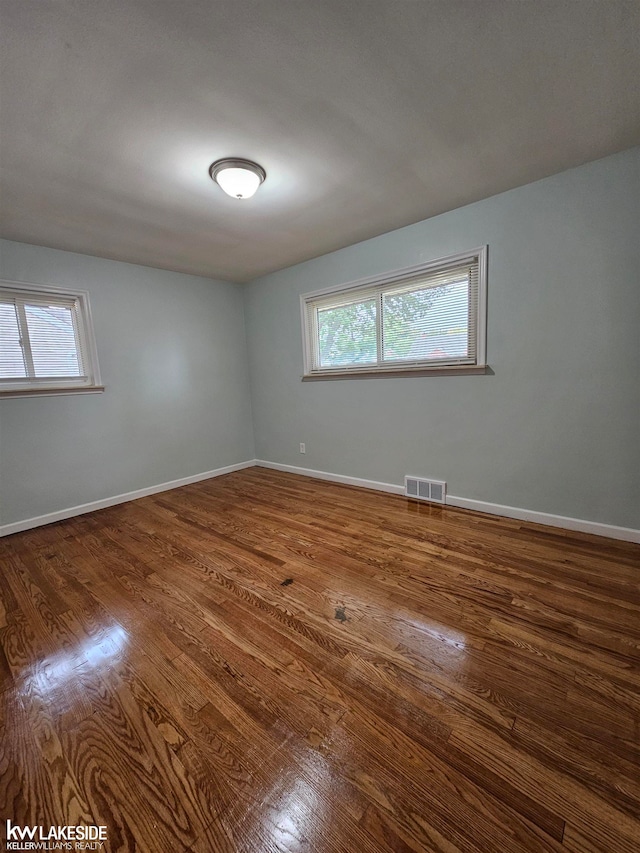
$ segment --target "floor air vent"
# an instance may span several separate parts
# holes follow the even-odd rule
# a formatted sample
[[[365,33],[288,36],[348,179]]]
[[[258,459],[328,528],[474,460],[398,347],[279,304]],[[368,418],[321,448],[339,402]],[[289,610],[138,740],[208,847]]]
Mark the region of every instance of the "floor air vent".
[[[410,498],[440,503],[444,505],[446,496],[446,482],[405,476],[405,495]]]

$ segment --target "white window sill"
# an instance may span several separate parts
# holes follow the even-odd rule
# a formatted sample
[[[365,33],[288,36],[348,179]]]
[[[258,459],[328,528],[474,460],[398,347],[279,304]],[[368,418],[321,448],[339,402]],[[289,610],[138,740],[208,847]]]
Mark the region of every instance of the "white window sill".
[[[400,378],[414,376],[472,375],[491,373],[489,365],[444,365],[440,367],[385,368],[381,369],[370,368],[356,369],[334,370],[302,375],[302,381],[312,381],[338,379],[371,378],[391,377]]]
[[[85,386],[87,387],[67,388],[42,388],[7,390],[0,390],[0,399],[6,398],[29,397],[54,396],[63,395],[101,393],[105,391],[105,386]]]

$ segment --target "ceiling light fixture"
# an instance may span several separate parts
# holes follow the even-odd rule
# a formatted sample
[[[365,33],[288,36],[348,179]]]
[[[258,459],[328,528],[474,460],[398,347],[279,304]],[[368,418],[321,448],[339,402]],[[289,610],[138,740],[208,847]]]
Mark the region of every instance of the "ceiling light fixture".
[[[229,196],[240,199],[247,199],[253,196],[266,177],[266,172],[260,165],[248,160],[233,158],[226,158],[214,162],[209,169],[210,176],[221,188]]]

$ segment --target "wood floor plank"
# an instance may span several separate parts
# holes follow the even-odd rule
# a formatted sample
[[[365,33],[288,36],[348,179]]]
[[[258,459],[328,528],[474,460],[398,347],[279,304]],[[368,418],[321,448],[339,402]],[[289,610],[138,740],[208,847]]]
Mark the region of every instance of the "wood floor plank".
[[[416,744],[415,740],[361,705],[355,705],[319,748],[339,756],[336,760],[345,765],[345,774],[352,777],[355,785],[370,793],[379,810],[395,821],[407,840],[418,832],[421,801],[430,803],[428,822],[442,837],[466,850],[486,851],[504,849],[519,849],[516,839],[524,837],[528,839],[529,849],[556,850],[563,831],[565,821],[512,785],[492,784],[486,769],[479,773],[470,767],[470,762],[459,763],[456,769],[448,762],[451,752],[441,743]],[[531,825],[541,832],[531,833]]]
[[[622,755],[612,752],[608,743],[586,738],[565,726],[559,730],[551,730],[544,725],[517,718],[510,736],[513,743],[522,753],[538,760],[547,767],[557,767],[565,775],[577,780],[580,784],[595,792],[613,807],[624,811],[634,819],[640,814],[640,775],[638,764],[631,761],[632,751]]]
[[[565,819],[585,828],[594,840],[598,839],[602,850],[613,850],[631,853],[635,850],[640,836],[640,826],[636,818],[629,816],[616,807],[612,807],[590,788],[562,774],[552,777],[547,767],[532,756],[518,749],[510,738],[501,737],[487,731],[481,731],[471,722],[465,732],[454,732],[449,741],[450,747],[460,756],[468,756],[469,760],[481,766],[499,780],[518,780],[517,787],[526,792],[535,801],[556,813],[564,814]]]
[[[638,545],[435,505],[255,467],[8,537],[0,542],[0,814],[24,825],[103,824],[109,827],[105,853],[240,853],[342,853],[354,849],[367,853],[633,853],[640,848],[640,549]]]

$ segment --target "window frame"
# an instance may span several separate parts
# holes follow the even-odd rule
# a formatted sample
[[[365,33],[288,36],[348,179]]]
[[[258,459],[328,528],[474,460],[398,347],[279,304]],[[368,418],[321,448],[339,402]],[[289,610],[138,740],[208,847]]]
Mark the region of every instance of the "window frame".
[[[4,292],[15,295],[24,294],[25,301],[41,299],[55,301],[55,296],[61,301],[74,302],[76,306],[77,334],[84,359],[85,376],[76,378],[58,377],[41,378],[32,377],[9,379],[0,377],[0,399],[14,397],[62,395],[81,393],[99,393],[105,390],[101,382],[89,295],[87,291],[33,283],[0,279],[0,300]]]
[[[486,349],[488,245],[484,245],[470,250],[438,258],[427,262],[342,284],[332,286],[300,295],[300,303],[304,369],[302,381],[346,378],[395,376],[399,377],[421,375],[481,374],[487,372]],[[381,363],[364,365],[360,367],[348,366],[314,368],[314,354],[318,347],[317,310],[313,320],[309,321],[309,311],[313,311],[313,303],[325,297],[357,295],[358,291],[367,291],[372,288],[393,289],[404,283],[421,275],[432,274],[451,266],[476,259],[478,267],[478,284],[476,309],[474,313],[476,350],[474,355],[463,363],[456,359],[446,359],[441,365],[432,361],[404,366],[397,361],[386,365]],[[378,311],[376,332],[378,359],[380,359],[382,318]]]

